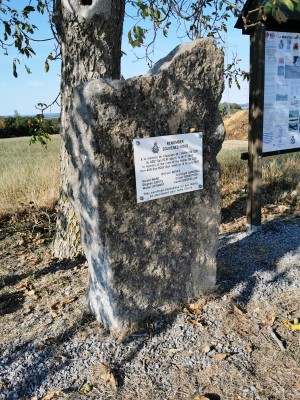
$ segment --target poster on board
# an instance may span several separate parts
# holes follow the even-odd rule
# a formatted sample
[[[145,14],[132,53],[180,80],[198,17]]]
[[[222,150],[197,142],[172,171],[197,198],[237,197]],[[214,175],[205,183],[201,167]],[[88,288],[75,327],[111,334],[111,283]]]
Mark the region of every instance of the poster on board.
[[[300,147],[300,33],[295,33],[266,31],[265,44],[265,76],[264,99],[263,136],[263,153],[291,149]]]
[[[203,154],[202,147],[203,143],[202,132],[193,133],[153,137],[133,140],[137,198],[138,203],[174,195],[202,189],[203,187]]]

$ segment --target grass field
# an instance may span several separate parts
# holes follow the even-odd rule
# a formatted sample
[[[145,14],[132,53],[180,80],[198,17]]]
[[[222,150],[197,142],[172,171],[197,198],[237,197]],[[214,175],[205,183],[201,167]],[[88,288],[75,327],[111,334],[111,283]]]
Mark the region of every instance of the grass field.
[[[4,214],[14,212],[28,207],[31,201],[38,207],[52,207],[58,196],[59,172],[59,156],[60,140],[59,135],[54,135],[46,150],[39,144],[29,146],[27,138],[0,139],[0,216]]]
[[[37,207],[53,207],[57,199],[59,180],[59,157],[60,139],[58,135],[53,137],[46,150],[39,144],[28,146],[28,138],[0,139],[0,216],[9,213],[28,208],[30,202]],[[263,205],[283,203],[294,207],[300,204],[299,194],[300,190],[300,153],[294,153],[286,155],[263,158]],[[245,198],[245,191],[247,183],[247,162],[240,159],[241,152],[245,151],[245,147],[223,148],[218,157],[221,167],[222,196],[225,207],[237,200],[237,198]]]
[[[299,196],[300,192],[300,153],[292,153],[284,155],[267,157],[263,157],[262,164],[263,203],[268,203],[275,204],[283,200],[295,204],[300,204],[300,200]],[[240,157],[241,153],[247,151],[244,147],[238,148],[222,149],[218,156],[218,159],[221,165],[221,169],[222,195],[229,195],[235,191],[242,189],[246,189],[247,185],[247,161],[241,160]]]

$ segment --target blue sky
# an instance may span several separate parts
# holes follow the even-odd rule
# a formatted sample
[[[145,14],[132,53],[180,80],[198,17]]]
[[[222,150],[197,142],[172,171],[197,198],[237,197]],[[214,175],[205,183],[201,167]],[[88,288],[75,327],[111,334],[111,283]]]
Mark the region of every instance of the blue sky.
[[[40,102],[49,104],[55,99],[59,91],[60,81],[60,66],[59,62],[50,63],[50,70],[47,74],[44,70],[44,62],[51,49],[51,44],[47,42],[44,42],[33,45],[36,52],[36,56],[29,60],[23,60],[30,68],[32,72],[29,76],[21,64],[18,68],[18,78],[14,78],[12,72],[12,60],[16,55],[12,49],[9,50],[9,55],[5,56],[3,51],[0,49],[0,115],[13,115],[16,109],[22,115],[29,115],[38,113],[34,105]],[[132,24],[132,20],[126,20],[124,27],[123,50],[126,54],[122,60],[122,73],[125,78],[135,75],[139,75],[144,73],[148,70],[148,66],[145,60],[137,60],[136,55],[142,58],[143,52],[143,48],[133,50],[128,43],[127,34]],[[243,36],[240,30],[232,28],[236,20],[232,20],[229,24],[227,37],[229,60],[232,53],[237,53],[242,60],[240,67],[248,72],[249,66],[249,40],[248,36]],[[155,48],[154,62],[165,56],[180,42],[176,37],[176,33],[171,31],[168,38],[158,37]],[[223,96],[222,101],[227,101],[241,103],[248,103],[248,82],[241,82],[241,90],[238,90],[234,84],[230,90],[226,86]],[[39,28],[38,37],[41,38],[49,37],[50,34],[46,16],[37,15],[34,22]],[[17,0],[20,7],[27,4],[27,0]],[[59,106],[52,106],[51,112],[59,112]]]

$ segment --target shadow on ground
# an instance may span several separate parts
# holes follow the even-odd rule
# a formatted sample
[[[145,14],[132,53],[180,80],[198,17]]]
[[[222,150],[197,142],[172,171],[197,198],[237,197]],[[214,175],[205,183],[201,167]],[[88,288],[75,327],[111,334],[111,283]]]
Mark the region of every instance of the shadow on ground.
[[[65,271],[70,270],[77,266],[82,264],[86,259],[83,257],[78,257],[77,259],[70,261],[69,260],[63,261],[56,261],[52,262],[43,268],[35,271],[32,271],[21,274],[8,275],[1,278],[0,286],[0,290],[6,286],[12,286],[25,279],[29,278],[34,275],[34,279],[37,279],[41,277],[49,274],[53,274],[58,271]]]
[[[267,274],[271,277],[267,282],[270,291],[276,288],[276,283],[284,279],[287,288],[290,284],[295,284],[292,277],[289,277],[289,272],[291,268],[298,268],[300,265],[300,217],[283,221],[275,220],[264,224],[261,231],[249,235],[246,233],[222,234],[220,238],[220,247],[217,254],[217,284],[223,292],[237,291],[236,299],[243,304],[247,303],[253,294],[254,288],[258,289],[259,283],[263,275]],[[280,265],[280,261],[285,258],[285,266]]]
[[[49,374],[54,376],[65,368],[72,368],[72,359],[71,354],[63,350],[68,348],[68,342],[72,340],[76,334],[80,330],[84,331],[87,326],[92,323],[96,323],[99,343],[104,342],[108,339],[114,343],[113,347],[117,350],[118,346],[116,346],[114,341],[109,337],[109,333],[102,328],[89,313],[83,312],[82,317],[62,333],[54,337],[43,346],[35,340],[28,341],[12,349],[2,364],[3,371],[10,368],[15,368],[15,365],[19,365],[20,358],[25,360],[22,367],[22,379],[15,381],[11,387],[11,391],[6,395],[5,399],[8,400],[31,398],[47,378]],[[164,332],[173,321],[177,314],[171,314],[169,315],[162,315],[154,322],[149,321],[145,322],[145,327],[140,330],[136,333],[126,338],[123,343],[121,341],[118,345],[127,348],[131,343],[130,350],[121,360],[115,355],[112,361],[107,362],[116,380],[118,389],[122,389],[124,382],[126,364],[132,362],[146,343],[150,336],[159,335]],[[73,387],[64,387],[62,392],[72,394],[76,393],[76,399],[81,398],[78,392],[78,380],[75,374]],[[31,358],[32,361],[28,364],[26,358]],[[207,398],[216,399],[219,397],[209,397]],[[51,361],[51,367],[49,370],[49,361]],[[57,363],[52,362],[56,357]]]

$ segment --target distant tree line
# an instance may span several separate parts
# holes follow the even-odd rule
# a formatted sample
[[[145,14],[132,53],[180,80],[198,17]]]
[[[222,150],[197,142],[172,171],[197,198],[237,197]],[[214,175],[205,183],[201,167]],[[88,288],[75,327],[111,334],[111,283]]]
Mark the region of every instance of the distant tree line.
[[[219,110],[222,116],[229,115],[234,113],[242,109],[241,105],[236,103],[229,103],[226,102],[219,104]]]
[[[60,122],[60,118],[45,118],[41,115],[34,117],[28,117],[20,116],[16,111],[14,116],[4,117],[0,117],[0,138],[6,138],[28,136],[36,136],[37,132],[37,129],[44,132],[48,135],[57,134],[59,133]]]

